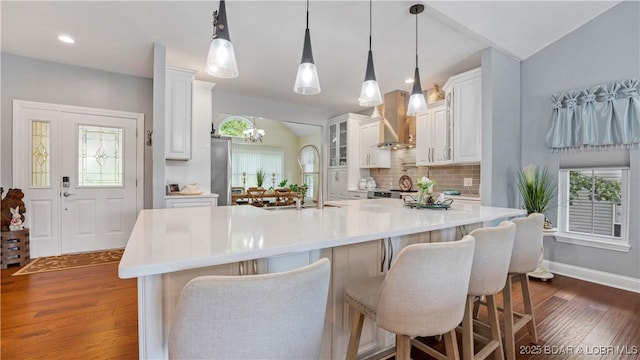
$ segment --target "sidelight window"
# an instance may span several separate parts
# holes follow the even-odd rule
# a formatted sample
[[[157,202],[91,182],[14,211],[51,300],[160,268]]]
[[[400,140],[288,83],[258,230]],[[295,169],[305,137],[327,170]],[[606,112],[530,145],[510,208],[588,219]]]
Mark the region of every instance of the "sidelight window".
[[[31,186],[36,187],[50,187],[50,123],[45,121],[31,121]]]

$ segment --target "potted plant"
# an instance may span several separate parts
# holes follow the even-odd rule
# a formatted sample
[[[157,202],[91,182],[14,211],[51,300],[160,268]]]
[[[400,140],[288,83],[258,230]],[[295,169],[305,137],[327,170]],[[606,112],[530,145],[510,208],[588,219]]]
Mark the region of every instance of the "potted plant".
[[[516,183],[525,208],[528,214],[535,213],[545,214],[549,204],[555,193],[557,185],[553,180],[546,167],[541,169],[534,165],[529,165],[518,172]],[[528,273],[530,277],[546,280],[553,278],[553,274],[542,265],[544,253],[543,246],[541,248],[538,265],[535,271]],[[551,223],[545,215],[544,228],[551,229]]]
[[[517,182],[517,186],[525,208],[528,214],[535,213],[540,213],[544,215],[550,201],[556,193],[556,183],[552,180],[547,168],[541,169],[534,165],[530,165],[518,171]],[[550,223],[545,215],[545,228],[551,228]]]
[[[263,183],[265,175],[265,171],[264,173],[263,169],[259,169],[256,174],[257,187],[260,188],[262,188]]]

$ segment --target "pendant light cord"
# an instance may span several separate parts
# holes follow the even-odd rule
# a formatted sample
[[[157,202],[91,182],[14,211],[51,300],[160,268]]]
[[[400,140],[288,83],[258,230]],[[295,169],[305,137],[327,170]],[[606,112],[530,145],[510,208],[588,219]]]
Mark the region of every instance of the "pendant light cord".
[[[418,13],[415,14],[416,24],[416,60],[416,69],[418,66]]]
[[[370,0],[370,26],[369,43],[369,49],[371,52],[372,44],[372,0]]]
[[[308,27],[309,23],[309,0],[307,0],[307,4],[306,17],[306,28],[308,31],[309,25]]]

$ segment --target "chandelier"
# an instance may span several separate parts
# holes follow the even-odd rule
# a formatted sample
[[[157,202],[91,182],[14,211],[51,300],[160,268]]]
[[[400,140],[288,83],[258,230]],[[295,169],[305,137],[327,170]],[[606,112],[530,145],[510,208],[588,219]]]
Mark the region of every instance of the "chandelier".
[[[245,141],[249,141],[253,143],[260,142],[262,142],[262,140],[266,132],[265,130],[256,128],[255,123],[255,119],[254,117],[254,122],[250,128],[243,130],[243,134],[245,139]]]

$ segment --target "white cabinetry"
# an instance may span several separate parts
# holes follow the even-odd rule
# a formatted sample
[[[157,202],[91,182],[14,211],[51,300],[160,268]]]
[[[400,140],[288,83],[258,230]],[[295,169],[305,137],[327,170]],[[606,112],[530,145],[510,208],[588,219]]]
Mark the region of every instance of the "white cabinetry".
[[[332,359],[344,359],[347,351],[351,319],[352,321],[354,309],[350,307],[344,298],[345,288],[351,283],[383,274],[386,270],[382,261],[382,248],[384,240],[369,242],[333,248],[331,293],[333,308],[334,327],[332,333]],[[359,345],[359,356],[367,355],[378,351],[393,344],[385,344],[384,331],[376,326],[374,322],[369,319],[365,318]]]
[[[328,200],[346,200],[348,196],[347,173],[347,169],[329,169],[327,173],[328,195]]]
[[[349,190],[348,193],[348,199],[353,200],[362,200],[367,199],[368,193],[367,191],[361,190],[357,191],[353,190]]]
[[[165,158],[173,160],[189,160],[191,156],[192,96],[192,85],[195,75],[195,71],[171,67],[166,67],[166,91],[165,154]]]
[[[481,69],[478,68],[473,70],[451,77],[443,87],[446,94],[447,108],[447,117],[451,119],[453,130],[453,163],[476,163],[481,162],[482,148],[481,140],[482,138],[482,100],[481,77]]]
[[[330,301],[332,308],[330,309],[333,315],[332,324],[332,359],[344,359],[347,351],[349,335],[354,311],[344,299],[346,287],[351,283],[360,281],[386,273],[390,267],[395,261],[401,249],[412,243],[419,243],[422,239],[418,234],[402,237],[390,238],[333,248],[332,269],[331,297]],[[362,358],[389,348],[393,347],[395,343],[395,335],[380,328],[372,321],[365,317],[361,338],[359,345],[358,357]]]
[[[328,124],[327,143],[328,154],[327,169],[327,200],[340,200],[347,199],[347,189],[356,189],[360,178],[368,176],[368,171],[359,169],[359,126],[361,121],[370,119],[366,116],[352,113],[347,113],[329,120]]]
[[[165,204],[166,208],[172,208],[195,207],[212,207],[217,206],[217,195],[170,195],[165,198]]]
[[[452,162],[451,155],[451,129],[450,122],[446,115],[444,101],[440,101],[429,105],[428,110],[423,113],[419,113],[416,118],[416,131],[417,135],[416,144],[416,165],[420,166],[439,165],[449,164]]]
[[[329,156],[328,167],[330,168],[346,166],[348,165],[348,137],[348,125],[346,117],[342,117],[332,120],[334,122],[329,125]]]
[[[380,121],[373,121],[375,122],[361,123],[359,131],[360,168],[390,168],[390,149],[382,149],[377,146],[380,142],[381,125]]]

